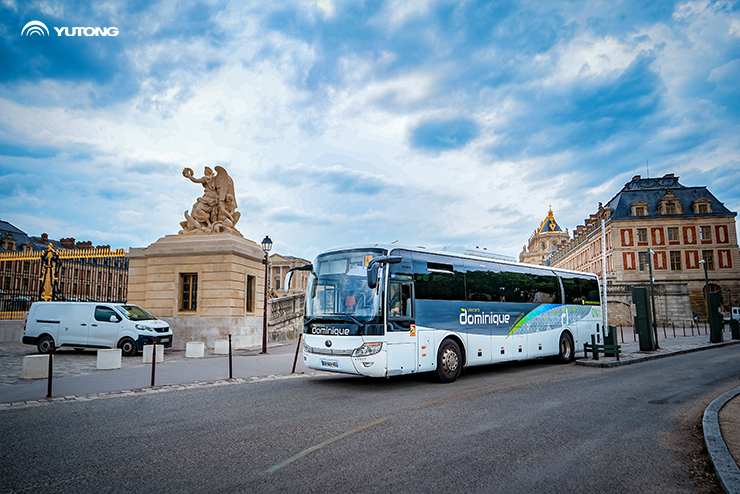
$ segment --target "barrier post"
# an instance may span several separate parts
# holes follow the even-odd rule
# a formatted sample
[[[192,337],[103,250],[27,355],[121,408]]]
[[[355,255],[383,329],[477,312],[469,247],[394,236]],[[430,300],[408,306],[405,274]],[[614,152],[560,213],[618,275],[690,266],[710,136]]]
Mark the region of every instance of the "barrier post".
[[[152,367],[151,382],[151,386],[154,387],[155,385],[155,380],[156,360],[157,360],[156,355],[156,342],[152,342]]]
[[[233,375],[232,356],[232,335],[230,334],[228,335],[229,347],[229,379],[233,379]]]
[[[48,375],[47,398],[51,398],[52,396],[53,363],[53,359],[55,348],[55,344],[52,340],[49,354]]]
[[[299,339],[296,348],[292,371],[291,373],[295,373],[295,370],[299,351],[302,339],[302,333],[303,332],[299,333]]]

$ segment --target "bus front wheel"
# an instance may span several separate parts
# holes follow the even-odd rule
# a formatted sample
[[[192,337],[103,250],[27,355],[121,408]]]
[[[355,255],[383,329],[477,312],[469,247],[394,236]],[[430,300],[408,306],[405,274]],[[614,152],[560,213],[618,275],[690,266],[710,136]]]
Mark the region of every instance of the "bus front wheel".
[[[448,339],[443,342],[438,352],[437,361],[437,376],[441,382],[448,383],[456,380],[460,373],[462,365],[462,357],[460,349],[458,345],[455,341]]]
[[[560,337],[559,344],[559,348],[558,359],[560,363],[571,363],[574,359],[574,347],[573,340],[569,333],[563,332]]]

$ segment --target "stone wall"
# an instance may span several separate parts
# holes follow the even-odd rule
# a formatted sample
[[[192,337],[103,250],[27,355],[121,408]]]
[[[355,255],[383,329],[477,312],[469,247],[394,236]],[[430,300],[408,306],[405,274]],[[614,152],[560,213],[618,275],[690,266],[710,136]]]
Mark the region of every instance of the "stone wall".
[[[655,296],[656,321],[658,325],[683,324],[690,325],[693,321],[688,288],[686,284],[677,283],[675,284],[654,284]],[[632,303],[631,289],[632,285],[626,284],[612,284],[608,286],[607,296],[609,325],[633,326],[635,312]]]
[[[0,320],[0,342],[20,342],[22,338],[25,319],[13,319],[11,320]]]
[[[305,294],[299,294],[273,299],[268,301],[268,337],[269,341],[282,341],[297,338],[303,329],[304,312]]]

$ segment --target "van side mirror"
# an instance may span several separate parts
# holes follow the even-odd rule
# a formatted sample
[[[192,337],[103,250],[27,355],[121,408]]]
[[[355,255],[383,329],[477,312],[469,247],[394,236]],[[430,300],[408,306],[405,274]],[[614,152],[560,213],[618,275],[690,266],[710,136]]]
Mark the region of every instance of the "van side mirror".
[[[119,317],[115,315],[111,315],[109,321],[115,323],[120,322],[120,318]]]
[[[378,273],[379,269],[382,264],[392,264],[399,263],[403,260],[401,256],[380,256],[370,260],[367,267],[367,280],[369,288],[373,289],[377,287],[378,281]]]

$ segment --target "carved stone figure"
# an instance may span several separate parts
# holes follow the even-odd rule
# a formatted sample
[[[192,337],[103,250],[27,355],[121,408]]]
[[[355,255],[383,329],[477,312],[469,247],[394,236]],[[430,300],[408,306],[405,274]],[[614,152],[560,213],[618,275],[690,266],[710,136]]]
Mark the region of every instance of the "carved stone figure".
[[[237,205],[235,197],[233,181],[224,168],[220,166],[215,167],[216,175],[210,167],[205,167],[204,177],[195,179],[193,169],[185,168],[182,175],[195,183],[203,184],[204,193],[193,206],[192,211],[184,213],[186,220],[180,223],[182,229],[179,234],[191,234],[230,233],[242,236],[235,226],[240,217],[240,213],[236,211]]]

